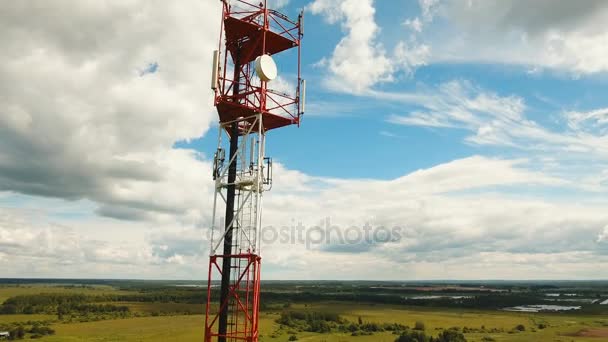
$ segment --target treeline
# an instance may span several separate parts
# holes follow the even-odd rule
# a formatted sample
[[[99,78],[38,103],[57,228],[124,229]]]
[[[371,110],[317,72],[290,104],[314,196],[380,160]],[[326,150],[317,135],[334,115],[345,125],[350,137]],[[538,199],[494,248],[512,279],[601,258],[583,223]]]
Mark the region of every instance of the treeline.
[[[328,333],[345,323],[345,322],[339,315],[331,313],[311,312],[287,311],[289,312],[283,312],[280,317],[276,321],[277,323],[302,331],[324,333]]]
[[[196,291],[192,290],[176,290],[169,288],[130,294],[115,294],[89,295],[74,293],[45,293],[15,296],[8,299],[0,306],[0,314],[10,314],[21,313],[25,314],[44,313],[56,313],[59,306],[63,306],[67,311],[82,311],[86,309],[102,311],[124,311],[125,308],[118,306],[99,305],[83,307],[82,304],[98,303],[121,302],[174,303],[204,304],[206,297],[201,290]]]
[[[37,294],[33,295],[20,295],[6,299],[0,308],[0,313],[7,314],[24,314],[47,313],[49,314],[56,313],[58,305],[76,304],[80,304],[88,302],[88,297],[81,294]]]
[[[496,293],[479,295],[468,298],[421,298],[417,299],[396,295],[361,293],[326,293],[304,292],[284,293],[262,292],[261,299],[263,304],[293,302],[307,303],[321,301],[336,301],[385,304],[398,304],[412,306],[469,308],[486,309],[497,309],[533,303],[539,301],[538,296],[523,294]],[[38,313],[55,313],[58,306],[62,304],[106,303],[117,302],[179,303],[196,304],[205,304],[205,291],[165,289],[139,293],[125,294],[90,295],[78,294],[42,294],[17,296],[7,299],[0,308],[0,314],[23,313],[27,314]],[[217,301],[216,293],[213,293],[212,300]]]
[[[22,295],[9,298],[0,306],[0,313],[5,314],[57,314],[60,320],[63,315],[72,314],[81,315],[90,313],[94,314],[109,313],[120,313],[125,314],[129,312],[129,307],[110,304],[97,304],[89,303],[95,298],[80,294],[36,294],[34,295]]]
[[[199,304],[204,304],[206,301],[206,290],[204,291],[199,289],[198,291],[192,290],[185,291],[181,290],[176,291],[172,289],[168,289],[164,290],[157,290],[148,292],[136,293],[132,294],[110,295],[102,296],[106,299],[103,301],[120,302],[147,302],[168,303],[172,302],[176,303]]]
[[[18,340],[22,339],[27,338],[33,339],[40,338],[47,335],[55,335],[55,330],[50,327],[47,322],[28,322],[26,323],[22,323],[0,324],[0,331],[6,331],[9,333],[8,340]]]
[[[276,321],[280,326],[279,330],[274,333],[271,337],[276,337],[281,335],[281,330],[287,330],[293,337],[289,340],[297,340],[296,332],[332,333],[333,331],[345,333],[350,333],[351,336],[358,336],[371,335],[381,332],[390,332],[397,336],[395,342],[467,342],[466,338],[459,328],[453,328],[442,331],[435,337],[428,335],[424,332],[425,326],[423,322],[416,322],[413,328],[399,323],[387,323],[365,322],[359,317],[357,322],[350,322],[333,313],[298,311],[284,311]]]
[[[134,302],[153,303],[169,303],[204,304],[206,300],[206,288],[147,287],[128,293],[87,294],[73,293],[44,293],[33,295],[25,295],[12,297],[6,300],[0,307],[0,314],[9,314],[58,313],[60,306],[63,312],[114,312],[119,314],[129,311],[120,305],[114,306],[110,303]],[[308,303],[323,301],[334,301],[399,305],[448,308],[499,309],[512,306],[535,304],[546,297],[533,293],[490,293],[478,294],[469,297],[457,298],[444,297],[438,298],[413,298],[388,292],[346,290],[338,292],[328,291],[322,289],[306,291],[280,292],[273,286],[261,293],[262,310],[270,309],[276,304],[290,302]],[[586,305],[578,312],[588,314],[605,314],[608,310],[608,305]],[[212,291],[212,301],[217,302],[219,295],[219,291]],[[559,301],[551,303],[559,305]],[[427,293],[431,295],[436,293]]]
[[[120,316],[126,316],[131,311],[128,307],[123,305],[103,304],[62,304],[57,307],[57,311],[58,319],[63,319],[63,316],[70,314],[82,315],[89,314],[117,314]]]
[[[538,296],[522,294],[496,293],[479,295],[468,298],[423,298],[415,299],[397,295],[358,293],[322,293],[316,292],[282,293],[264,292],[261,294],[262,302],[282,302],[289,301],[305,303],[320,301],[335,301],[358,302],[384,304],[398,304],[412,306],[444,307],[494,309],[529,304],[538,301]]]
[[[439,333],[437,337],[429,336],[423,331],[415,331],[417,330],[409,331],[405,331],[401,333],[399,337],[396,338],[395,342],[465,342],[467,341],[464,335],[460,332],[456,330],[452,329],[448,329],[443,331]]]
[[[409,329],[407,326],[396,323],[384,323],[382,324],[370,322],[363,322],[361,318],[356,322],[351,322],[334,313],[321,312],[295,311],[284,311],[276,321],[279,324],[284,328],[288,328],[292,330],[321,333],[328,333],[335,331],[350,333],[352,336],[365,335],[370,335],[376,332],[388,331],[395,332],[404,331]]]

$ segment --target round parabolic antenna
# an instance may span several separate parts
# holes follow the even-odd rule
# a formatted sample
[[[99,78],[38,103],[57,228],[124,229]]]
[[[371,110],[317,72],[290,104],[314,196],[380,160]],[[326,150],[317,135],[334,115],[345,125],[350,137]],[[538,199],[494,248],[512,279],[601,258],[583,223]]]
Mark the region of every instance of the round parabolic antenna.
[[[255,61],[255,69],[258,76],[262,81],[271,81],[277,77],[277,67],[274,61],[271,56],[267,55],[262,55],[257,57]]]

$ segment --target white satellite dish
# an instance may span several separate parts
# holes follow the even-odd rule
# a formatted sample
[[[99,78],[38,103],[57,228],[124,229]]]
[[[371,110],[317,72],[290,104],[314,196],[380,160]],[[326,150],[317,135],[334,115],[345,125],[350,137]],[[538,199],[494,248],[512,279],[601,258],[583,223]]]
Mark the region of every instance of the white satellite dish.
[[[277,67],[274,61],[271,56],[267,55],[262,55],[257,57],[255,61],[255,68],[257,76],[263,81],[271,81],[277,77]]]

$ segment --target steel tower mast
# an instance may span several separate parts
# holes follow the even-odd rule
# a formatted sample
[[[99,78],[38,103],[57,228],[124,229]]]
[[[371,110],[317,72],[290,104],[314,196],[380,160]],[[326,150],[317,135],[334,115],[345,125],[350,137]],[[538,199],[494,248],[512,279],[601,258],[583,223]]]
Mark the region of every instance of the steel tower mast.
[[[212,219],[205,327],[205,341],[258,341],[258,325],[260,297],[260,234],[262,207],[262,193],[272,187],[272,160],[265,156],[266,131],[300,123],[301,116],[304,112],[305,83],[300,74],[300,53],[303,34],[303,13],[295,20],[265,6],[267,1],[222,0],[222,29],[220,35],[219,49],[214,52],[211,86],[215,95],[214,101],[219,117],[218,147],[214,159],[213,177],[215,181],[215,193]],[[292,54],[284,59],[285,63],[294,63],[297,69],[297,84],[286,93],[269,88],[277,74],[276,64],[271,56],[297,47],[297,56]],[[222,213],[217,213],[225,203],[224,221],[220,223]]]

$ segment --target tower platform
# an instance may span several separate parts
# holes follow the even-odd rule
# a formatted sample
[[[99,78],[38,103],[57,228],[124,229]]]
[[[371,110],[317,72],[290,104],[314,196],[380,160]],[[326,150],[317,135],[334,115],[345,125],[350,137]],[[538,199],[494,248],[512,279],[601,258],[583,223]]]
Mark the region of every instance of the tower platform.
[[[256,5],[248,1],[236,0],[230,3],[224,2],[223,24],[225,37],[225,67],[221,69],[218,86],[215,96],[215,102],[220,122],[224,123],[251,117],[251,123],[255,124],[255,115],[261,113],[263,117],[263,130],[266,131],[295,124],[299,126],[301,113],[300,101],[299,52],[302,35],[301,28],[301,15],[297,21],[292,21],[286,16],[274,10],[265,8],[264,4]],[[253,64],[256,58],[263,55],[273,55],[294,48],[298,48],[298,82],[295,94],[286,94],[272,89],[273,83],[261,82],[255,75]],[[227,75],[233,72],[229,69],[238,70],[235,75]]]
[[[238,44],[240,45],[240,57],[239,61],[244,64],[254,61],[256,57],[265,54],[272,55],[289,49],[298,45],[299,43],[295,37],[291,37],[290,31],[285,29],[282,31],[277,32],[269,27],[265,28],[257,22],[260,16],[263,16],[263,10],[260,14],[252,15],[240,19],[232,16],[227,16],[224,20],[224,24],[227,41],[233,43],[226,46],[234,61],[237,58]],[[268,16],[270,21],[275,20],[270,13]]]
[[[228,100],[219,99],[216,105],[220,120],[222,123],[234,121],[241,117],[246,118],[252,118],[248,120],[251,124],[255,124],[255,114],[260,112],[259,108],[242,104]],[[263,129],[266,131],[294,124],[298,124],[300,118],[288,116],[290,117],[273,114],[268,111],[263,111]],[[252,129],[257,132],[257,126]]]

